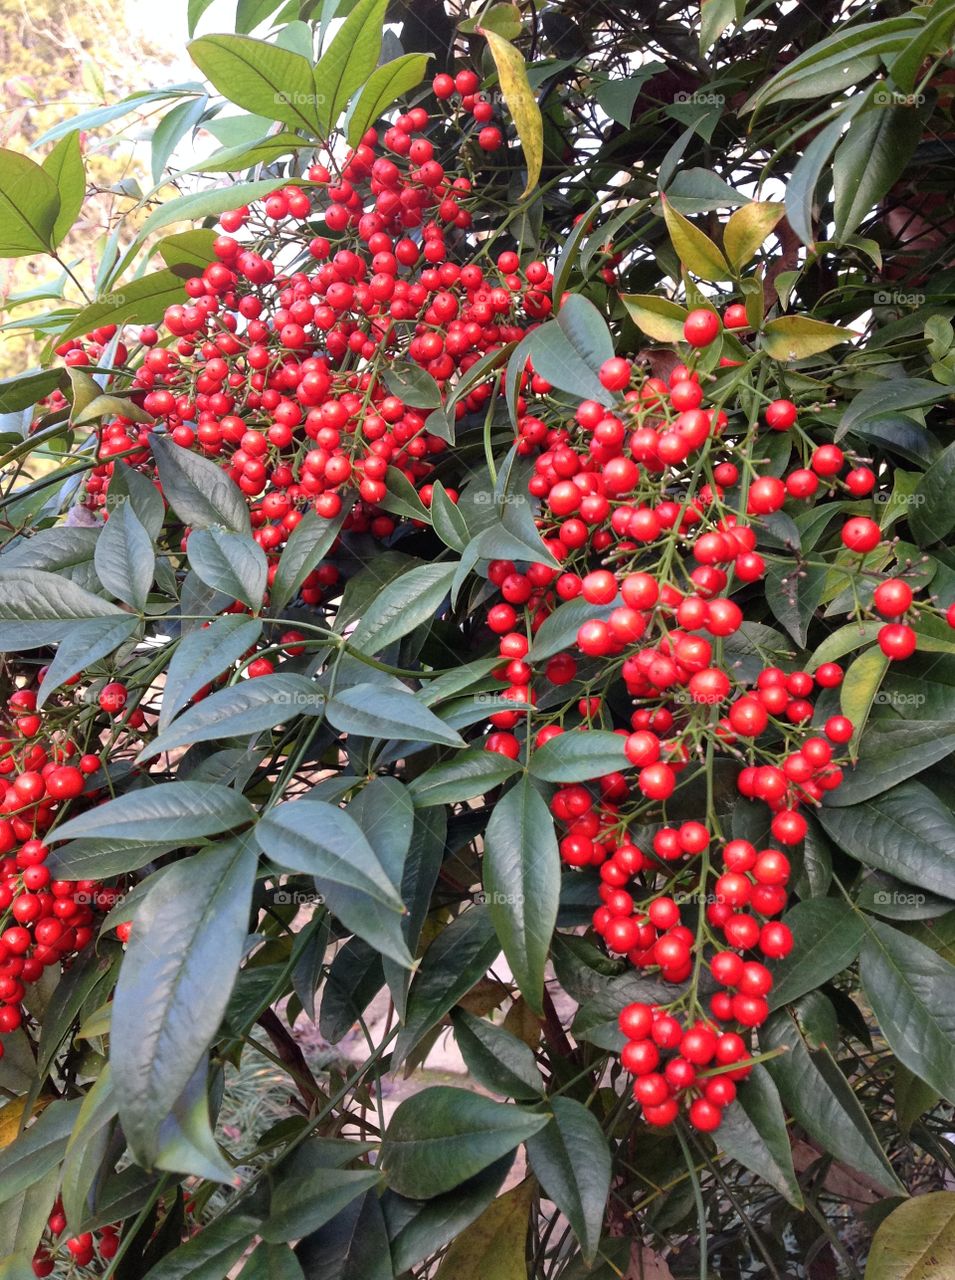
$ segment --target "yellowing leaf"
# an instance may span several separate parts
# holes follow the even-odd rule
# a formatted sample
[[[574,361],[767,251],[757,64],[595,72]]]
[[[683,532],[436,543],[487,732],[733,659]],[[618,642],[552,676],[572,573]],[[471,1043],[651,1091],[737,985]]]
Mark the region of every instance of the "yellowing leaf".
[[[527,181],[522,198],[536,187],[540,174],[543,158],[543,124],[540,110],[529,83],[524,59],[516,48],[497,33],[487,28],[480,28],[481,33],[486,38],[497,69],[501,90],[515,124],[521,143],[527,168]]]
[[[857,335],[852,331],[802,316],[783,316],[768,322],[763,329],[763,349],[775,360],[793,360],[808,357],[822,352]]]
[[[740,208],[733,213],[727,223],[724,232],[724,253],[729,263],[738,270],[750,260],[784,215],[785,207],[782,203],[754,202]]]
[[[733,275],[720,250],[709,238],[685,217],[676,211],[664,196],[663,201],[663,211],[670,238],[682,264],[690,271],[701,279],[712,282],[730,279]]]
[[[631,317],[640,329],[655,341],[668,343],[683,341],[683,325],[688,313],[686,308],[668,299],[652,295],[629,294],[620,297]]]
[[[527,1178],[521,1184],[494,1200],[475,1222],[454,1240],[439,1269],[436,1280],[526,1280],[525,1246],[530,1206],[535,1190],[534,1178]]]
[[[939,1280],[955,1274],[955,1192],[939,1191],[917,1196],[902,1203],[882,1222],[873,1240],[864,1280]]]
[[[26,1098],[21,1098],[8,1103],[0,1109],[0,1149],[6,1148],[17,1138],[25,1108]]]
[[[847,671],[840,690],[840,705],[843,714],[852,721],[855,727],[850,750],[854,760],[858,754],[858,744],[880,686],[889,666],[889,660],[877,645],[866,650],[855,659]]]

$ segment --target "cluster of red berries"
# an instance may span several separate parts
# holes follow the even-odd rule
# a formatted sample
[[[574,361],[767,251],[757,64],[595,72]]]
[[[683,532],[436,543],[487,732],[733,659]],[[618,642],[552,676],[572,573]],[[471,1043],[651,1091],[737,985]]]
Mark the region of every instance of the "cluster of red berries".
[[[108,1224],[91,1232],[85,1232],[66,1239],[65,1246],[74,1267],[89,1267],[97,1258],[104,1263],[108,1263],[118,1253],[120,1224]],[[41,1244],[34,1256],[32,1264],[34,1274],[38,1277],[49,1277],[56,1268],[55,1250],[59,1248],[59,1242],[68,1227],[61,1200],[57,1200],[49,1217],[47,1227],[50,1242]]]
[[[477,125],[481,126],[477,134],[478,146],[488,152],[498,151],[503,143],[503,135],[500,128],[490,123],[494,115],[494,109],[490,98],[479,90],[480,81],[477,75],[469,69],[463,69],[453,76],[442,72],[432,80],[432,90],[438,100],[444,102],[456,99],[460,111],[472,116]]]

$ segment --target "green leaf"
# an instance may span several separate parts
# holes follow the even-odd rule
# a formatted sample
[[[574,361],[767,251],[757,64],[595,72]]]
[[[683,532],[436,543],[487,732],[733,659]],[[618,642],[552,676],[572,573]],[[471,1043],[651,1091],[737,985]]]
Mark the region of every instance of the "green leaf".
[[[663,198],[663,213],[670,237],[681,263],[696,276],[707,281],[731,280],[733,273],[718,247],[701,231]]]
[[[134,245],[140,245],[150,234],[174,222],[193,222],[237,208],[268,195],[284,183],[278,178],[269,178],[251,182],[231,184],[210,190],[195,192],[167,201],[153,210],[140,229]],[[156,314],[161,318],[163,307]],[[181,297],[172,299],[181,302]]]
[[[350,1203],[378,1183],[381,1175],[374,1169],[351,1170],[338,1168],[317,1168],[307,1172],[297,1167],[284,1176],[280,1165],[277,1184],[272,1194],[270,1215],[260,1227],[260,1233],[265,1241],[276,1243],[300,1239],[321,1228]]]
[[[95,1183],[109,1141],[112,1122],[116,1116],[116,1105],[112,1090],[111,1070],[108,1062],[85,1096],[68,1143],[61,1171],[60,1193],[67,1222],[73,1232],[79,1232],[81,1223],[95,1210]]]
[[[164,522],[165,508],[162,496],[151,480],[141,473],[127,465],[115,463],[111,477],[106,506],[111,516],[127,502],[152,540],[158,538]]]
[[[955,968],[929,947],[874,918],[869,918],[869,931],[861,953],[860,976],[864,992],[878,1020],[880,1030],[897,1058],[921,1079],[950,1101],[955,1097],[955,1011],[951,998],[955,982]]]
[[[462,1009],[456,1009],[452,1016],[455,1038],[469,1072],[483,1088],[503,1096],[523,1100],[539,1098],[543,1091],[543,1083],[531,1049],[505,1029],[482,1018],[478,1018]]]
[[[233,172],[249,169],[262,164],[269,165],[292,152],[310,146],[299,135],[283,131],[260,139],[251,144],[244,143],[231,147],[221,148],[207,157],[203,163],[193,166],[193,171],[202,173]]]
[[[167,844],[177,841],[184,845],[194,844],[199,837],[222,833],[248,822],[254,813],[247,800],[231,789],[215,784],[175,781],[159,783],[115,797],[57,827],[49,839],[128,839],[141,842],[160,840]]]
[[[684,338],[683,326],[688,312],[686,308],[668,299],[654,295],[622,294],[621,299],[627,311],[637,326],[654,341],[665,343],[682,342]]]
[[[955,1193],[948,1191],[935,1191],[920,1194],[899,1204],[882,1222],[872,1240],[864,1280],[941,1280],[955,1268]]]
[[[840,708],[843,714],[853,722],[854,730],[850,750],[855,754],[872,707],[890,663],[878,646],[873,646],[854,660],[847,670],[840,689]]]
[[[58,245],[70,231],[83,205],[86,192],[86,180],[79,131],[73,131],[62,138],[42,161],[42,168],[53,180],[58,190],[60,203],[52,233],[52,242],[54,246]]]
[[[22,651],[58,643],[66,638],[78,624],[100,620],[115,623],[135,621],[118,606],[85,590],[61,575],[34,569],[4,568],[0,570],[0,650]]]
[[[187,545],[189,563],[199,578],[209,586],[246,604],[254,611],[260,609],[267,585],[268,563],[264,551],[252,537],[217,529],[196,529],[190,535]]]
[[[214,0],[188,0],[187,16],[189,37],[193,36],[197,25],[204,12],[211,6]]]
[[[46,170],[25,156],[11,150],[0,148],[0,258],[12,258],[51,252],[55,228],[59,216],[61,200],[56,181]]]
[[[728,220],[724,230],[724,253],[729,263],[738,271],[752,258],[783,217],[786,208],[783,204],[770,202],[753,202],[735,211]]]
[[[544,976],[550,941],[556,921],[561,877],[561,864],[553,820],[547,805],[526,774],[494,807],[486,832],[483,874],[488,908],[508,964],[524,997],[535,1012],[541,1013]]]
[[[183,841],[140,841],[126,837],[100,840],[86,837],[66,844],[52,851],[46,863],[54,874],[63,879],[102,879],[139,869],[160,855],[180,845]]]
[[[833,809],[856,805],[879,795],[945,757],[955,748],[955,729],[950,722],[939,720],[896,720],[880,719],[870,724],[862,736],[858,763],[837,791],[827,794],[826,809]]]
[[[437,481],[433,486],[430,510],[431,518],[435,531],[444,543],[452,549],[461,552],[466,547],[470,534],[466,519],[449,496],[441,482]]]
[[[187,99],[165,113],[154,130],[151,141],[151,176],[154,183],[158,185],[162,182],[168,161],[183,138],[199,124],[208,106],[208,97],[204,94],[191,100]]]
[[[0,1151],[0,1203],[8,1201],[30,1187],[59,1165],[81,1106],[80,1100],[57,1100],[43,1110],[37,1119],[11,1143]]]
[[[307,797],[278,805],[259,822],[256,835],[267,856],[284,869],[312,875],[330,910],[352,931],[404,967],[412,964],[401,930],[401,916],[405,908],[383,865],[356,822],[346,812],[333,805]]]
[[[62,370],[54,368],[34,371],[6,378],[0,380],[0,414],[4,415],[33,407],[40,399],[44,398],[63,383]]]
[[[225,842],[174,865],[151,890],[140,906],[115,991],[110,1036],[110,1055],[116,1099],[126,1139],[138,1162],[149,1168],[157,1153],[161,1126],[203,1058],[222,1020],[246,943],[257,856],[249,840]]]
[[[512,1104],[495,1102],[463,1089],[438,1086],[427,1088],[402,1102],[394,1113],[382,1143],[381,1162],[389,1184],[398,1194],[414,1198],[428,1198],[451,1190],[541,1130],[549,1122],[549,1115],[528,1112]]]
[[[129,504],[125,502],[112,512],[96,543],[94,561],[98,577],[103,584],[112,594],[138,612],[143,610],[153,581],[155,560],[150,536]]]
[[[624,751],[624,739],[622,735],[600,730],[571,730],[553,738],[530,756],[529,770],[532,775],[545,781],[561,783],[587,781],[630,767]]]
[[[747,112],[781,100],[812,98],[826,99],[857,84],[878,67],[881,58],[903,48],[922,25],[910,16],[839,27],[831,36],[813,44],[790,62],[744,104],[741,110]]]
[[[718,40],[726,29],[736,18],[736,0],[701,0],[700,9],[700,52],[705,55]]]
[[[475,1222],[465,1229],[454,1241],[442,1261],[435,1280],[524,1280],[527,1275],[526,1248],[530,1211],[535,1189],[533,1180],[527,1179],[495,1199]]]
[[[934,4],[930,11],[925,9],[925,20],[921,28],[890,62],[891,80],[907,95],[914,90],[918,75],[927,56],[933,53],[943,54],[951,43],[952,34],[955,29],[955,4],[950,0]]]
[[[263,1240],[253,1251],[239,1273],[241,1280],[304,1280],[304,1273],[295,1253],[291,1247],[271,1244]]]
[[[211,229],[205,228],[199,228],[188,231],[171,234],[162,238],[156,246],[161,257],[169,268],[186,277],[201,274],[205,267],[215,260],[213,246],[217,234]]]
[[[339,516],[329,519],[322,519],[311,510],[307,511],[299,523],[292,531],[279,559],[278,567],[269,591],[270,607],[273,613],[279,613],[297,594],[304,581],[330,551],[348,514],[347,509],[343,509]]]
[[[490,916],[484,907],[473,907],[464,911],[447,925],[430,945],[412,982],[408,999],[405,1023],[395,1043],[393,1064],[399,1065],[421,1040],[487,972],[500,950]]]
[[[582,361],[592,370],[599,373],[600,366],[614,355],[614,342],[606,321],[595,305],[581,294],[571,294],[564,302],[557,314],[556,323]]]
[[[380,652],[394,641],[401,638],[426,621],[434,618],[450,589],[456,568],[455,564],[434,563],[414,568],[395,579],[382,589],[364,611],[356,628],[348,638],[349,646],[369,656]]]
[[[206,1225],[194,1236],[168,1253],[147,1272],[148,1280],[224,1280],[246,1251],[259,1229],[258,1219],[248,1215],[231,1212]]]
[[[865,931],[863,918],[843,898],[815,898],[796,903],[784,916],[784,921],[793,931],[794,944],[791,954],[774,966],[774,984],[770,999],[770,1008],[778,1008],[815,989],[851,965],[859,951]]]
[[[443,403],[440,389],[436,381],[425,370],[410,362],[398,362],[387,365],[383,372],[383,378],[390,392],[411,406],[431,409],[440,407]]]
[[[375,69],[381,48],[383,25],[387,0],[358,0],[337,32],[314,70],[314,85],[318,95],[317,104],[320,137],[336,124],[355,91],[369,80]]]
[[[118,325],[160,323],[167,307],[185,300],[182,278],[171,270],[160,270],[131,281],[119,284],[102,298],[81,309],[76,316],[57,336],[59,343],[86,333],[94,328],[112,324]]]
[[[498,75],[501,90],[521,142],[527,173],[527,179],[520,200],[536,188],[542,167],[544,146],[543,123],[541,112],[528,80],[526,64],[520,52],[507,40],[490,27],[477,28],[487,41]]]
[[[264,676],[246,679],[211,694],[185,711],[147,744],[138,757],[141,762],[177,748],[205,741],[216,741],[229,737],[242,737],[289,723],[301,715],[313,717],[324,715],[325,697],[314,681],[297,673],[277,672]]]
[[[111,978],[115,956],[108,953],[99,956],[92,949],[80,955],[71,969],[64,972],[43,1012],[43,1018],[37,1050],[37,1070],[41,1075],[45,1074],[81,1010],[99,986],[107,984]]]
[[[834,439],[838,442],[848,433],[874,419],[884,416],[896,414],[937,402],[950,394],[951,389],[926,379],[914,378],[894,378],[890,380],[882,380],[861,390],[851,401],[842,414]]]
[[[513,1163],[513,1154],[508,1154],[493,1163],[480,1173],[462,1183],[450,1192],[425,1200],[409,1200],[387,1189],[380,1200],[389,1232],[394,1270],[399,1275],[443,1248],[461,1234],[493,1201]]]
[[[395,1274],[380,1197],[372,1190],[352,1202],[319,1230],[313,1233],[297,1247],[296,1253],[309,1280],[392,1280]],[[273,1280],[284,1280],[277,1275]]]
[[[814,243],[813,221],[816,189],[823,172],[831,172],[829,165],[831,156],[845,129],[844,115],[840,115],[816,135],[803,150],[789,176],[785,197],[787,217],[791,227],[806,246]]]
[[[597,1254],[611,1181],[612,1163],[607,1139],[596,1117],[579,1102],[556,1094],[550,1101],[553,1117],[548,1125],[526,1142],[529,1162],[547,1197],[554,1202],[570,1223],[579,1242],[585,1260],[592,1264]]]
[[[783,1110],[776,1087],[763,1065],[755,1065],[749,1077],[741,1083],[736,1101],[726,1108],[715,1140],[722,1151],[772,1186],[791,1204],[799,1210],[803,1207],[803,1199],[793,1166],[792,1153]]]
[[[350,146],[356,147],[365,133],[392,104],[420,84],[424,77],[430,55],[421,53],[407,53],[378,67],[368,78],[352,110],[348,125],[348,141]]]
[[[904,171],[922,134],[925,112],[914,105],[892,104],[892,94],[884,90],[875,90],[875,106],[856,116],[836,151],[832,167],[835,197],[834,210],[836,240],[842,242],[855,231],[866,216],[875,208]],[[880,105],[880,99],[891,105]]]
[[[908,781],[870,800],[844,808],[822,808],[818,815],[826,832],[841,848],[866,865],[877,867],[907,882],[955,901],[955,866],[950,855],[955,845],[955,820],[949,810],[926,786],[914,781]]]
[[[339,731],[358,736],[439,743],[443,745],[464,747],[464,740],[433,713],[412,692],[373,683],[361,683],[335,693],[326,706],[326,718]]]
[[[249,535],[251,530],[247,503],[243,494],[223,470],[215,463],[179,446],[167,437],[152,435],[151,444],[157,463],[165,497],[183,522],[195,528],[222,526],[236,533]]]
[[[316,87],[308,60],[273,43],[238,34],[214,34],[191,41],[187,47],[190,56],[209,81],[230,101],[252,113],[284,123],[318,137],[322,136],[322,112],[317,100]]]
[[[947,538],[955,526],[955,501],[952,496],[955,485],[955,444],[948,446],[935,460],[920,479],[915,492],[916,500],[905,513],[913,535],[921,546],[929,546]]]
[[[781,1048],[786,1052],[766,1063],[766,1068],[777,1086],[783,1101],[797,1123],[829,1153],[851,1168],[868,1176],[888,1195],[900,1194],[904,1190],[879,1143],[864,1109],[830,1052],[824,1048],[811,1054],[791,1015],[781,1012],[768,1019],[760,1035],[760,1047],[765,1051]]]
[[[476,747],[459,753],[452,760],[435,764],[411,782],[410,787],[416,806],[420,808],[454,803],[484,795],[507,780],[520,770],[519,764],[499,754]]]
[[[800,315],[785,315],[770,321],[762,329],[762,347],[774,360],[789,361],[807,358],[825,351],[856,336],[852,331]]]
[[[901,1132],[907,1136],[916,1122],[928,1111],[935,1107],[940,1099],[936,1091],[922,1081],[900,1062],[896,1062],[894,1077],[894,1095],[896,1115]]]
[[[225,614],[212,620],[207,626],[199,628],[182,637],[167,668],[158,726],[163,731],[176,714],[183,709],[196,693],[234,665],[257,642],[263,623],[240,614]]]

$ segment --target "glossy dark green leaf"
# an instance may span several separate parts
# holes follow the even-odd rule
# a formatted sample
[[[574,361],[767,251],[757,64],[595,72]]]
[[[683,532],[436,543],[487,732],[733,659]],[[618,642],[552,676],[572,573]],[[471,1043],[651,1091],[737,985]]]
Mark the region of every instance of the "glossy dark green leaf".
[[[7,1201],[28,1188],[58,1166],[64,1154],[69,1137],[80,1110],[81,1100],[58,1100],[46,1107],[34,1122],[11,1143],[0,1151],[0,1202]]]
[[[238,34],[215,34],[195,39],[187,46],[190,56],[210,82],[229,100],[255,114],[278,121],[317,137],[321,131],[316,89],[308,60],[273,43]]]
[[[317,717],[324,713],[325,703],[324,695],[314,681],[303,675],[281,672],[244,680],[214,692],[183,712],[145,747],[139,758],[145,760],[179,747],[205,741],[216,741],[229,737],[242,737],[289,723],[300,716]]]
[[[864,1109],[827,1048],[810,1052],[790,1014],[780,1011],[766,1023],[760,1035],[761,1048],[765,1051],[782,1048],[786,1051],[767,1063],[766,1068],[776,1084],[786,1108],[807,1133],[838,1160],[871,1178],[889,1195],[901,1194],[903,1189],[879,1143]]]
[[[60,342],[86,333],[94,328],[110,324],[144,324],[153,322],[162,316],[167,307],[185,301],[182,278],[171,270],[159,270],[113,287],[111,291],[83,308],[58,336]]]
[[[345,21],[335,34],[314,70],[314,82],[318,97],[317,107],[322,134],[335,125],[355,91],[367,82],[376,66],[381,46],[386,0],[360,0],[351,8]]]
[[[429,947],[411,984],[404,1024],[395,1043],[394,1063],[399,1064],[424,1037],[485,974],[501,949],[489,913],[485,907],[473,907],[463,912],[441,931]]]
[[[462,1009],[456,1009],[452,1016],[455,1038],[469,1072],[485,1089],[503,1096],[523,1100],[539,1097],[543,1090],[543,1083],[532,1052],[525,1044],[503,1028],[485,1019],[476,1017]]]
[[[153,435],[151,444],[157,463],[165,497],[182,521],[195,528],[223,527],[234,532],[248,535],[251,529],[246,499],[239,489],[219,466],[210,460],[177,445],[170,438]]]
[[[857,114],[837,149],[832,167],[835,195],[834,210],[836,239],[842,241],[854,232],[861,222],[877,205],[905,169],[922,134],[925,114],[914,103],[906,104],[892,103],[891,96],[876,90],[874,107]]]
[[[756,1064],[747,1079],[741,1083],[736,1101],[725,1109],[721,1125],[715,1137],[718,1146],[725,1153],[772,1186],[794,1207],[801,1208],[804,1200],[795,1174],[785,1116],[776,1087],[764,1067]]]
[[[247,823],[254,815],[248,801],[234,791],[221,786],[183,781],[160,783],[121,795],[69,820],[57,828],[55,834],[57,840],[87,838],[100,840],[114,838],[144,842],[158,840],[165,842],[195,843],[200,837],[218,834]]]
[[[97,539],[94,561],[98,577],[109,592],[137,611],[142,611],[153,582],[155,559],[150,537],[129,503],[124,503],[111,513],[110,518]]]
[[[864,992],[878,1020],[880,1031],[899,1060],[915,1074],[951,1102],[955,1097],[955,1012],[950,995],[955,988],[955,967],[921,942],[874,918],[869,918],[869,930],[861,952],[860,975]]]
[[[52,233],[52,243],[58,246],[71,229],[82,207],[86,193],[86,176],[80,142],[80,134],[77,129],[61,138],[42,162],[42,168],[55,182],[59,195],[59,207]]]
[[[54,243],[54,230],[60,211],[61,199],[55,179],[31,159],[13,150],[0,149],[0,258],[16,258],[33,254],[49,253]]]
[[[549,1100],[553,1116],[547,1126],[526,1141],[529,1162],[547,1197],[553,1201],[569,1221],[579,1242],[585,1259],[592,1263],[598,1249],[611,1182],[612,1164],[607,1138],[594,1114],[576,1100],[558,1095]]]
[[[520,765],[504,756],[475,747],[458,753],[450,760],[437,763],[416,778],[409,786],[415,803],[419,808],[454,803],[480,796],[505,782],[520,770]]]
[[[834,975],[846,969],[857,956],[865,931],[864,919],[844,899],[820,897],[797,903],[784,915],[784,921],[793,931],[794,946],[789,955],[774,966],[774,983],[770,998],[770,1008],[777,1008],[820,986]]]
[[[536,1012],[541,1012],[544,972],[557,915],[561,873],[561,863],[553,819],[546,803],[525,774],[495,805],[486,830],[483,875],[487,907],[509,966],[525,999]]]
[[[400,1274],[445,1246],[481,1215],[497,1194],[513,1162],[513,1153],[509,1153],[446,1193],[426,1200],[406,1198],[389,1189],[380,1198],[389,1234],[395,1271]]]
[[[283,1244],[271,1244],[263,1240],[253,1251],[238,1274],[244,1280],[305,1280],[303,1269],[291,1247]]]
[[[411,692],[372,683],[356,684],[337,693],[326,703],[327,720],[338,730],[355,736],[439,743],[448,746],[464,746],[464,740],[433,713]]]
[[[306,798],[280,804],[258,823],[257,837],[267,855],[280,867],[312,875],[328,906],[344,925],[403,966],[412,964],[400,927],[404,907],[380,860],[356,823],[346,812],[331,804]]]
[[[427,1088],[400,1103],[392,1118],[382,1143],[381,1163],[389,1186],[400,1195],[426,1199],[448,1191],[485,1168],[542,1129],[550,1119],[549,1115],[526,1111],[513,1104],[498,1103],[463,1089],[438,1086]]]
[[[308,1280],[393,1280],[394,1275],[386,1227],[379,1197],[374,1189],[353,1201],[321,1228],[302,1241],[296,1251]]]
[[[297,1169],[294,1174],[284,1178],[280,1169],[272,1195],[270,1215],[259,1229],[263,1239],[272,1243],[301,1239],[325,1225],[352,1201],[375,1185],[380,1179],[380,1173],[372,1169],[354,1170],[335,1168],[318,1168],[305,1174]]]
[[[206,584],[248,605],[254,612],[260,608],[267,583],[268,563],[262,548],[249,536],[245,536],[218,529],[195,529],[189,537],[187,552],[191,567]]]
[[[335,542],[347,515],[347,509],[343,509],[339,516],[329,519],[322,519],[311,510],[307,511],[291,533],[279,559],[278,567],[270,589],[270,604],[272,613],[278,613],[296,596],[304,581],[328,553]]]
[[[822,826],[837,845],[866,865],[879,868],[902,880],[955,901],[955,868],[951,855],[955,842],[955,816],[927,787],[916,781],[908,781],[870,800],[845,808],[822,808],[818,814]]]
[[[328,1043],[337,1044],[358,1021],[372,999],[385,984],[382,957],[375,949],[356,936],[340,948],[330,966],[323,990],[319,1019],[319,1030]]]
[[[532,775],[545,781],[562,783],[586,781],[629,767],[629,763],[624,751],[624,736],[601,730],[572,730],[551,739],[531,755],[529,768]]]
[[[261,632],[261,621],[239,614],[225,614],[212,620],[208,626],[190,632],[182,638],[174,653],[166,674],[159,717],[159,730],[165,729],[176,714],[183,709],[196,693],[227,670],[254,646]]]
[[[349,645],[360,652],[373,656],[397,639],[401,638],[423,623],[435,617],[442,603],[450,590],[456,566],[452,564],[435,563],[414,568],[396,578],[381,590],[364,610],[358,625],[348,638]]]
[[[164,1257],[146,1273],[148,1280],[223,1280],[245,1252],[258,1230],[258,1220],[250,1215],[233,1212],[217,1219]]]
[[[827,809],[854,806],[877,797],[945,757],[955,749],[955,728],[949,721],[920,718],[912,721],[882,719],[870,723],[861,739],[858,762],[852,771],[847,770],[843,784],[827,796]]]
[[[237,974],[248,932],[256,854],[250,840],[227,841],[176,864],[158,881],[140,906],[115,993],[110,1038],[110,1055],[116,1099],[126,1138],[139,1163],[149,1166],[157,1154],[161,1125],[185,1089],[219,1027]]]

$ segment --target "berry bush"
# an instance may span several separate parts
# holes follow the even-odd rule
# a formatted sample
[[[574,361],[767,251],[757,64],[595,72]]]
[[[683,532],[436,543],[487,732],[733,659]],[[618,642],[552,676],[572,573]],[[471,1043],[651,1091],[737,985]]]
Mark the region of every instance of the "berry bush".
[[[45,342],[44,365],[0,384],[4,484],[0,502],[0,1089],[0,1276],[320,1280],[848,1277],[939,1280],[955,1274],[952,1103],[955,1098],[955,692],[953,227],[944,201],[955,7],[850,6],[828,20],[707,3],[640,25],[626,7],[427,6],[418,14],[358,4],[239,6],[236,32],[196,37],[188,48],[206,83],[146,92],[48,131],[37,159],[0,150],[0,252],[58,273],[52,310],[7,321]],[[153,119],[154,188],[134,233],[119,221],[93,263],[64,262],[56,251],[87,196],[84,155],[124,114]],[[260,1060],[288,1082],[285,1114],[254,1135],[222,1124],[237,1069]],[[468,1074],[453,1085],[415,1076],[441,1039],[452,1039]],[[222,145],[187,169],[165,167],[205,137]],[[366,1044],[357,1064],[333,1049],[357,1029]]]

